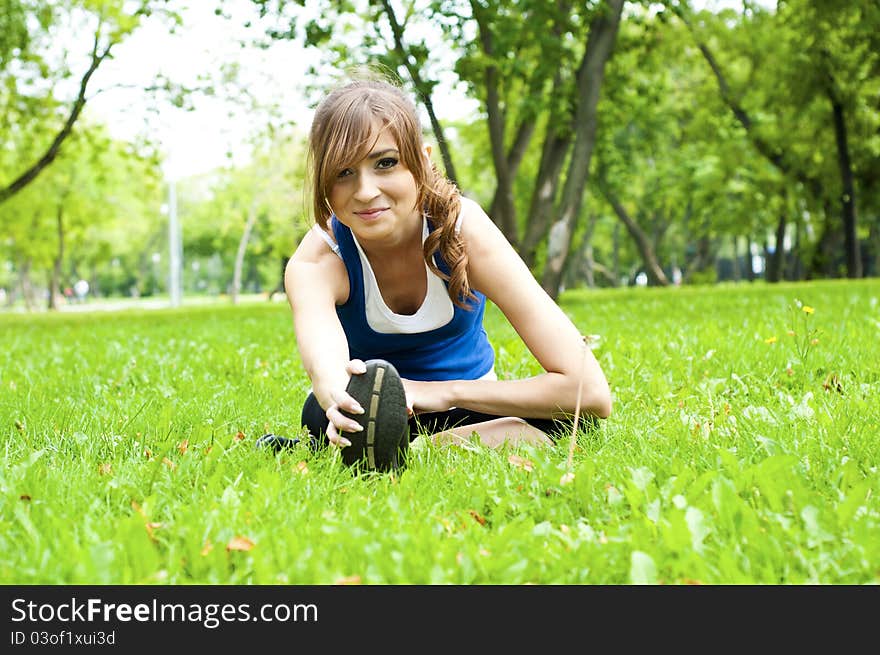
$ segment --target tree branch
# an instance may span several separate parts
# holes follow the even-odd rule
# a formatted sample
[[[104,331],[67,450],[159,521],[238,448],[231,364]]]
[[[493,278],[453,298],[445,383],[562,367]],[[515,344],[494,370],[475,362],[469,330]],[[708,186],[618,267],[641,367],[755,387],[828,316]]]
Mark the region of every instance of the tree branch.
[[[446,175],[454,184],[457,180],[450,151],[441,126],[436,116],[431,95],[416,66],[411,60],[403,40],[403,28],[399,22],[389,0],[381,0],[382,6],[390,24],[394,40],[395,50],[400,58],[415,86],[428,113],[433,132],[437,140],[443,161]]]
[[[104,59],[109,55],[113,42],[107,45],[103,50],[99,52],[99,43],[100,29],[95,33],[95,41],[92,49],[90,66],[81,79],[78,96],[74,102],[69,115],[64,125],[55,137],[45,153],[21,175],[6,187],[0,190],[0,203],[4,202],[23,189],[37,177],[57,156],[60,151],[61,145],[70,134],[86,102],[86,92],[89,81]]]

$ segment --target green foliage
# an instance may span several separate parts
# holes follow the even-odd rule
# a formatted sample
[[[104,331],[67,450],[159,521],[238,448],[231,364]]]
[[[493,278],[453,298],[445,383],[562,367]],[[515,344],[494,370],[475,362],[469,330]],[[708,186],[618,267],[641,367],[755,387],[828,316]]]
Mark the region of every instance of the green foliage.
[[[257,218],[245,255],[245,279],[251,291],[273,291],[280,285],[281,261],[291,255],[310,224],[305,183],[305,145],[303,137],[297,133],[276,133],[259,148],[248,165],[213,172],[207,175],[181,181],[178,186],[179,214],[183,228],[184,260],[190,263],[190,269],[184,273],[189,290],[196,292],[226,293],[232,280],[235,256],[249,217],[253,212]],[[191,268],[194,262],[200,263],[197,272]]]
[[[568,438],[554,448],[485,449],[414,444],[408,467],[401,475],[355,475],[332,453],[301,448],[276,456],[254,450],[254,439],[265,432],[299,435],[299,409],[310,384],[294,351],[288,308],[269,303],[94,314],[0,315],[0,549],[0,581],[10,584],[325,584],[346,580],[368,584],[876,584],[880,567],[880,503],[877,327],[880,323],[880,288],[876,281],[564,293],[561,305],[584,333],[600,335],[593,348],[611,383],[616,405],[611,418],[579,435],[571,469],[567,468]],[[487,324],[501,378],[537,372],[537,364],[494,307],[487,308]],[[787,335],[794,301],[822,338],[803,361]]]
[[[827,267],[809,273],[839,275],[841,175],[829,97],[835,96],[844,108],[860,236],[875,271],[880,243],[880,64],[880,11],[876,3],[788,0],[769,9],[762,2],[720,11],[694,11],[687,2],[628,3],[601,91],[596,150],[572,250],[590,245],[599,270],[626,278],[643,266],[640,253],[597,184],[602,177],[647,238],[663,268],[685,267],[688,282],[714,281],[714,258],[729,255],[732,238],[774,247],[776,225],[785,216],[802,263],[827,258]],[[551,3],[535,0],[413,0],[405,2],[252,0],[272,39],[292,39],[322,55],[305,91],[311,97],[358,63],[383,67],[425,100],[433,91],[436,111],[442,109],[438,92],[453,84],[479,103],[477,115],[441,120],[462,190],[489,210],[498,184],[488,119],[490,79],[494,75],[502,149],[507,155],[522,126],[535,128],[512,183],[516,237],[556,219],[554,205],[530,217],[546,138],[571,139],[574,82],[592,16],[603,3]],[[1,207],[0,284],[19,287],[26,269],[38,284],[47,276],[58,246],[53,224],[64,187],[76,189],[64,205],[70,229],[64,275],[87,274],[94,287],[109,293],[163,293],[166,227],[157,212],[156,169],[146,160],[130,169],[91,161],[100,148],[95,126],[80,120],[53,166],[68,167]],[[92,45],[114,48],[142,22],[157,16],[179,24],[166,2],[0,0],[0,187],[5,186],[46,151],[71,108],[71,98],[60,93],[79,77]],[[184,273],[187,291],[221,293],[229,289],[236,251],[253,205],[258,216],[244,260],[244,281],[250,290],[275,288],[282,258],[290,254],[310,221],[301,183],[304,160],[298,136],[288,136],[265,107],[253,108],[255,159],[251,164],[179,183],[186,261],[201,268]],[[538,244],[524,244],[523,255],[537,273],[545,260],[545,239],[538,228]],[[191,107],[190,97],[166,79],[157,85],[178,106]],[[131,179],[147,178],[149,189],[124,191],[112,171],[126,171]],[[55,36],[78,29],[75,52],[61,53]],[[236,78],[235,64],[217,75],[217,94]],[[700,47],[711,51],[727,85],[722,87]],[[108,162],[141,146],[114,144]],[[402,31],[402,43],[395,42],[390,7]],[[748,130],[731,106],[749,116]],[[557,202],[564,171],[554,189]],[[593,276],[603,284],[614,275]],[[819,249],[824,234],[829,252]],[[239,103],[253,101],[242,91]]]
[[[143,254],[143,248],[159,227],[157,210],[162,192],[159,182],[160,174],[156,162],[132,149],[131,145],[112,140],[102,127],[85,124],[70,138],[69,146],[43,174],[19,194],[0,206],[0,217],[8,240],[0,246],[1,250],[17,268],[32,267],[36,271],[49,270],[59,251],[59,216],[64,240],[64,259],[62,263],[62,285],[71,285],[79,278],[95,273],[97,268],[107,266],[119,270],[121,261],[131,264]],[[138,267],[133,265],[128,269],[133,275],[120,280],[104,289],[128,293],[131,286],[136,285]],[[94,290],[101,293],[100,279],[93,277]]]

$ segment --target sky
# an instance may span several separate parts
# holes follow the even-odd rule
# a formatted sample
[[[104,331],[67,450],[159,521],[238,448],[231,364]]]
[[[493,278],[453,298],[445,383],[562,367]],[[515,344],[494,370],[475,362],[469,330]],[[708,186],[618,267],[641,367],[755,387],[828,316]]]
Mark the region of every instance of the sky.
[[[205,172],[229,163],[228,152],[236,162],[244,160],[250,148],[249,139],[257,124],[238,105],[215,98],[196,97],[194,111],[187,111],[165,103],[158,113],[149,111],[145,88],[161,73],[180,83],[196,84],[200,74],[218,72],[224,63],[239,62],[241,78],[254,95],[266,102],[279,100],[288,118],[301,120],[311,115],[300,88],[312,55],[303,51],[293,42],[277,42],[270,49],[242,48],[237,43],[247,33],[243,26],[248,15],[257,16],[251,2],[239,0],[229,3],[233,19],[227,20],[214,14],[215,3],[203,0],[177,4],[190,6],[184,12],[184,27],[173,35],[159,22],[148,21],[115,49],[113,59],[104,62],[93,79],[95,93],[87,103],[89,113],[106,124],[116,138],[131,139],[147,131],[160,145],[166,157],[164,168],[166,178],[175,179]]]
[[[232,20],[214,15],[215,3],[205,0],[177,1],[178,6],[187,7],[183,13],[184,27],[176,34],[171,34],[158,22],[148,22],[115,49],[113,59],[103,63],[93,79],[95,92],[87,104],[89,113],[108,126],[114,137],[131,140],[147,129],[154,141],[159,141],[166,158],[163,168],[167,179],[175,180],[230,164],[229,152],[233,163],[245,162],[250,148],[249,139],[262,121],[232,103],[204,97],[195,98],[196,110],[188,112],[166,104],[158,114],[148,111],[144,88],[160,73],[179,81],[194,84],[201,73],[219,71],[223,63],[238,62],[240,78],[255,97],[268,104],[277,102],[285,117],[307,133],[313,111],[309,105],[303,88],[309,65],[318,63],[318,55],[290,41],[276,41],[267,50],[239,47],[239,41],[249,35],[262,34],[262,29],[255,26],[248,30],[243,27],[249,17],[258,23],[257,11],[249,0],[228,0],[224,6]],[[441,120],[460,116],[475,105],[462,95],[447,91],[437,99],[437,110]]]
[[[158,113],[148,111],[145,88],[161,73],[179,82],[194,84],[200,74],[219,71],[224,63],[239,62],[240,77],[255,97],[266,103],[278,101],[287,119],[294,121],[304,132],[308,130],[312,112],[306,101],[303,86],[309,65],[317,62],[317,55],[289,41],[277,41],[267,50],[240,47],[239,41],[248,35],[259,33],[258,26],[247,31],[243,26],[249,18],[258,23],[256,8],[250,0],[227,0],[224,7],[231,20],[214,15],[215,3],[209,0],[175,0],[174,4],[182,9],[185,26],[173,35],[160,22],[148,21],[115,49],[113,58],[103,63],[92,80],[94,92],[87,105],[87,111],[106,125],[114,137],[129,140],[148,132],[152,140],[159,143],[165,156],[163,168],[167,180],[176,180],[227,165],[247,161],[251,137],[261,121],[232,103],[210,98],[196,98],[196,110],[188,112],[166,104]],[[474,102],[451,89],[446,89],[436,97],[439,119],[457,118],[475,110]],[[695,0],[693,4],[718,8],[722,6],[742,6],[738,0]]]

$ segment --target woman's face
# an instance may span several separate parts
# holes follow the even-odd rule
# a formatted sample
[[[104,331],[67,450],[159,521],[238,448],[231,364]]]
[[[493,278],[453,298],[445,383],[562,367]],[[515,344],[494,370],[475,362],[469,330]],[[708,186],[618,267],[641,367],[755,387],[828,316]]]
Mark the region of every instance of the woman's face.
[[[416,206],[418,196],[414,176],[401,160],[396,140],[389,130],[380,130],[380,125],[374,124],[372,140],[378,132],[378,137],[367,155],[361,160],[338,172],[331,187],[328,199],[331,207],[339,220],[353,231],[360,241],[392,240],[406,237],[415,224],[421,225],[421,213]]]

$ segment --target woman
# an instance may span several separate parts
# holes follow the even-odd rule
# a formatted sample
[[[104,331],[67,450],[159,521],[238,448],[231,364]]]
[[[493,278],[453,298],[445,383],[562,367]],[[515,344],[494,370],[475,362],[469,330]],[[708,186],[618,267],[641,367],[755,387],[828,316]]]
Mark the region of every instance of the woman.
[[[600,366],[571,321],[542,289],[516,252],[478,204],[466,198],[433,166],[412,101],[397,87],[384,81],[358,80],[331,92],[317,108],[310,134],[310,156],[316,225],[307,233],[287,265],[285,279],[300,355],[313,387],[303,409],[302,422],[316,444],[325,439],[343,450],[343,459],[351,462],[366,459],[370,468],[396,468],[395,450],[404,451],[412,438],[424,433],[441,442],[469,439],[475,432],[486,446],[523,442],[553,444],[552,434],[571,430],[571,418],[578,404],[584,414],[605,419],[612,409],[609,388]],[[546,372],[523,380],[497,380],[494,369],[494,354],[481,324],[487,298],[498,306]]]

